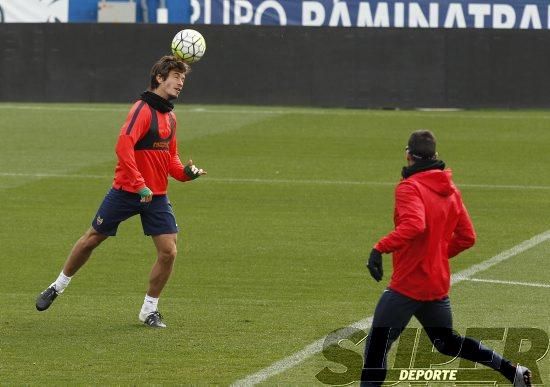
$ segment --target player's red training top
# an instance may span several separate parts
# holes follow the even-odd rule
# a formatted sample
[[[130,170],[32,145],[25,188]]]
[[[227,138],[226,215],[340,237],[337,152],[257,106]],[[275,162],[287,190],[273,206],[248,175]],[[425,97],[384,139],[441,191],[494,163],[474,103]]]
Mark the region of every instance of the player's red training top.
[[[118,158],[113,185],[114,188],[136,193],[141,189],[147,186],[155,195],[166,194],[169,175],[180,181],[187,181],[191,179],[186,175],[178,154],[176,134],[176,118],[174,113],[170,111],[165,113],[156,110],[144,101],[139,99],[132,107],[124,124],[121,129],[115,150]]]
[[[417,173],[401,181],[395,190],[394,230],[383,238],[373,247],[383,253],[393,253],[393,272],[389,287],[398,292],[416,300],[427,301],[440,299],[448,295],[450,287],[450,268],[448,260],[474,244],[476,236],[470,217],[464,205],[459,191],[452,181],[452,174],[450,170],[435,169]]]

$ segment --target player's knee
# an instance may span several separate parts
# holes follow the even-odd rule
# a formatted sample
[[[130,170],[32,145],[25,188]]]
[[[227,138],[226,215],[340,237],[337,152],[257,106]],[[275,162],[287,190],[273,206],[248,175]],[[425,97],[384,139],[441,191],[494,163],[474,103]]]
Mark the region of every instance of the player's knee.
[[[445,355],[454,357],[459,355],[461,349],[462,343],[462,337],[457,334],[453,332],[439,335],[432,340],[434,347],[441,353]]]
[[[83,248],[90,251],[94,249],[100,245],[107,237],[103,235],[96,232],[92,232],[88,231],[81,239],[81,243]]]
[[[82,245],[83,249],[90,251],[94,250],[101,242],[98,241],[91,238],[88,238],[83,240]]]
[[[159,251],[158,257],[161,262],[167,264],[171,263],[176,259],[177,253],[177,249],[175,245],[172,247],[166,248]]]

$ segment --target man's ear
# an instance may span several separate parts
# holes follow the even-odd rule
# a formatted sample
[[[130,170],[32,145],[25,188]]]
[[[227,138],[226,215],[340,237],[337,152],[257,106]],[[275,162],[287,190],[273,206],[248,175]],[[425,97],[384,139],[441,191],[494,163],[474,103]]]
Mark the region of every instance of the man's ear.
[[[162,76],[161,74],[157,74],[156,77],[156,79],[159,84],[163,82],[165,80]]]

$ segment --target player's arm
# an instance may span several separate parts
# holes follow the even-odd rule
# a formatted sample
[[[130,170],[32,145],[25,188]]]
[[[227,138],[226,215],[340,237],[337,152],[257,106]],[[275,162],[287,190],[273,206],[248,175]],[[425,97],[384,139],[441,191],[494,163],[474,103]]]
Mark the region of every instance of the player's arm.
[[[377,250],[382,253],[389,253],[398,250],[406,245],[410,241],[417,237],[419,234],[423,233],[426,227],[425,214],[425,209],[424,204],[416,188],[412,183],[402,182],[396,189],[395,207],[397,212],[398,219],[398,223],[395,229],[380,240],[374,247]]]
[[[474,245],[476,239],[476,235],[472,221],[459,193],[460,208],[461,206],[458,222],[452,235],[448,248],[448,257],[451,258]]]
[[[143,177],[138,169],[135,157],[134,146],[145,133],[150,126],[151,118],[151,111],[143,101],[135,104],[129,113],[125,122],[120,131],[115,149],[119,164],[128,180],[133,192],[146,193],[149,189],[146,185]]]
[[[169,175],[178,180],[184,182],[195,179],[207,173],[207,172],[202,169],[197,168],[194,164],[192,160],[188,160],[185,166],[181,162],[178,151],[176,135],[175,136],[175,132],[170,142],[169,151],[170,151],[171,159],[169,169]]]
[[[383,276],[382,253],[389,253],[398,250],[407,244],[411,240],[415,238],[424,231],[426,227],[425,218],[425,210],[424,205],[416,188],[412,183],[406,182],[402,182],[396,187],[395,203],[395,207],[397,214],[397,224],[395,230],[391,232],[381,239],[375,245],[371,252],[367,263],[367,267],[372,277],[377,281],[382,280]]]

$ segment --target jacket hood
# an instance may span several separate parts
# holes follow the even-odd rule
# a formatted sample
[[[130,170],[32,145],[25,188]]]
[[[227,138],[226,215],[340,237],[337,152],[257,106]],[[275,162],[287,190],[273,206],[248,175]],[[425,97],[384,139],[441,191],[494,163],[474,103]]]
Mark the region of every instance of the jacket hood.
[[[439,195],[444,196],[449,196],[454,193],[455,189],[454,183],[452,181],[452,172],[449,168],[444,170],[430,170],[423,172],[417,173],[410,177],[409,179],[417,182],[425,186]]]

